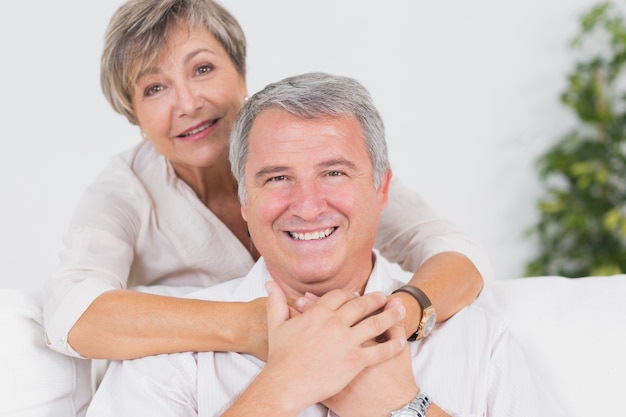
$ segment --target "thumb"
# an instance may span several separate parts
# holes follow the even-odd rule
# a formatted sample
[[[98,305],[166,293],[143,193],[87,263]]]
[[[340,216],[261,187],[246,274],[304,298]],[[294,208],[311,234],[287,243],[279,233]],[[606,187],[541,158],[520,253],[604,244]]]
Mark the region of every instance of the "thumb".
[[[271,333],[282,324],[289,319],[290,314],[286,296],[278,284],[274,281],[269,281],[265,283],[265,287],[268,293],[267,310],[267,315],[268,331],[271,341]]]

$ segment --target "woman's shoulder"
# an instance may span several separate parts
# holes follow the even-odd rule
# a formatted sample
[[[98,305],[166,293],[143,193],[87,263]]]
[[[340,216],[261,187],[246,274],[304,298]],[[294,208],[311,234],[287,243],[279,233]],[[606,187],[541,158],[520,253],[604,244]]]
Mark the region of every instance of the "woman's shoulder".
[[[151,143],[143,141],[136,144],[131,147],[120,152],[112,157],[101,173],[99,177],[107,177],[107,175],[122,174],[133,174],[133,176],[140,176],[148,169],[153,168],[155,164],[161,163],[165,165],[162,155],[158,153]]]
[[[156,157],[153,147],[146,143],[140,143],[112,157],[108,163],[85,189],[74,212],[73,221],[84,224],[118,221],[122,218],[128,219],[137,217],[139,213],[145,211],[145,206],[151,204],[149,196],[146,190],[145,178],[149,178],[144,167],[150,165],[150,160],[154,161]]]
[[[145,188],[151,182],[155,183],[159,181],[154,171],[159,170],[159,166],[163,167],[162,171],[166,170],[164,161],[160,161],[162,157],[149,142],[140,142],[132,147],[114,155],[86,189],[87,194],[94,190],[99,194],[110,196],[116,194],[127,194],[136,195],[141,189]]]

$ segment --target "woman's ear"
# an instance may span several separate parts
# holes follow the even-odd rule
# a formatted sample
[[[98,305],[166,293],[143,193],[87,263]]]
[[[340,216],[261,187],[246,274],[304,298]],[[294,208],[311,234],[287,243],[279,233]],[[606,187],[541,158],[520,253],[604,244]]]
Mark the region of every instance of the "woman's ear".
[[[242,203],[241,208],[241,214],[245,222],[246,221],[247,223],[247,208],[244,203],[243,205]]]

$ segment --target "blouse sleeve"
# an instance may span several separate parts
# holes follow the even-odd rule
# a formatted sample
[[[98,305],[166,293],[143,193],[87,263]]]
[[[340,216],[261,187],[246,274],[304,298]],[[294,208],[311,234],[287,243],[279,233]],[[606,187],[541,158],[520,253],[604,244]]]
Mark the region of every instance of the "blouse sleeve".
[[[107,291],[126,288],[130,270],[134,257],[134,243],[137,238],[141,220],[136,207],[137,194],[131,192],[130,186],[111,178],[95,183],[86,190],[72,218],[69,229],[64,238],[63,245],[59,253],[59,265],[46,284],[43,312],[47,342],[50,348],[66,355],[81,357],[78,353],[72,349],[67,340],[69,331],[88,307],[98,296]]]
[[[443,252],[452,251],[461,253],[469,258],[485,280],[491,279],[491,266],[484,249],[451,222],[437,214],[423,198],[416,192],[403,184],[397,179],[393,178],[389,190],[389,201],[381,215],[379,229],[376,241],[376,247],[389,262],[398,263],[406,272],[414,272],[428,259],[434,255]]]

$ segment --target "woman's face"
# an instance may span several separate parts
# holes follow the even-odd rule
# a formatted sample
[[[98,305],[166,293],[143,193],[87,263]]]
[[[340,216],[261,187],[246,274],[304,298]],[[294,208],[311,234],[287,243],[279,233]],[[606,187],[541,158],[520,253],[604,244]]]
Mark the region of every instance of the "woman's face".
[[[188,172],[226,162],[228,158],[228,139],[233,122],[245,99],[247,92],[245,79],[236,70],[226,51],[210,32],[203,28],[191,29],[183,24],[171,32],[155,64],[139,72],[131,100],[139,125],[145,136],[163,156],[169,159],[179,175]]]

